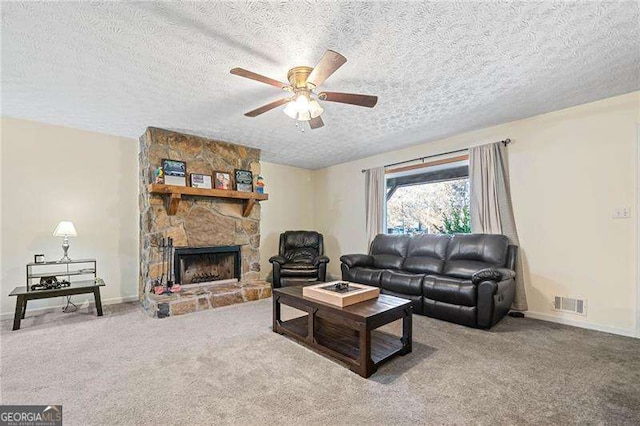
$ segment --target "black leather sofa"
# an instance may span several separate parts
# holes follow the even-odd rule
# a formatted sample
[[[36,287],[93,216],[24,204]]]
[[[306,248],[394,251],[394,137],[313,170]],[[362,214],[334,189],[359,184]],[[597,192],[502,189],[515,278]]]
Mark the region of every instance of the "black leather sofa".
[[[304,285],[316,282],[326,282],[326,266],[329,261],[328,257],[324,255],[323,235],[314,231],[287,231],[280,234],[279,247],[279,254],[270,258],[273,268],[273,288],[294,285]]]
[[[343,280],[380,287],[382,293],[409,299],[413,302],[414,312],[436,318],[474,327],[489,328],[497,323],[509,310],[513,300],[515,288],[515,261],[518,247],[510,244],[504,235],[472,234],[442,235],[432,234],[413,236],[379,234],[372,242],[369,255],[357,254],[344,255],[340,258]]]

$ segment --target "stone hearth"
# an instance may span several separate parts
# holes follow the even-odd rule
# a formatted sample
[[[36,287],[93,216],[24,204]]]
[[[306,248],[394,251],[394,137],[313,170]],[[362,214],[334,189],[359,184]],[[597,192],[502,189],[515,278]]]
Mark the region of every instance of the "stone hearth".
[[[168,216],[165,199],[160,195],[149,193],[148,185],[153,181],[153,171],[161,165],[162,159],[186,161],[187,174],[198,173],[213,175],[215,171],[230,172],[233,176],[234,169],[251,170],[255,179],[260,173],[260,150],[156,128],[148,128],[140,139],[140,175],[139,179],[140,195],[139,203],[140,219],[140,262],[139,299],[148,313],[157,316],[159,307],[168,308],[172,316],[270,296],[270,285],[260,279],[259,249],[260,239],[260,204],[256,205],[248,217],[242,217],[242,201],[217,198],[183,197],[175,215]],[[241,256],[241,268],[239,282],[235,284],[218,284],[214,282],[207,286],[189,287],[179,294],[156,296],[151,290],[152,281],[162,275],[162,264],[157,245],[166,237],[172,237],[175,247],[189,248],[223,246],[240,246]]]
[[[271,287],[269,283],[264,281],[255,281],[253,282],[227,283],[212,283],[204,285],[195,285],[184,287],[182,291],[169,295],[160,295],[150,294],[144,306],[146,312],[153,317],[174,316],[251,301],[271,297]]]

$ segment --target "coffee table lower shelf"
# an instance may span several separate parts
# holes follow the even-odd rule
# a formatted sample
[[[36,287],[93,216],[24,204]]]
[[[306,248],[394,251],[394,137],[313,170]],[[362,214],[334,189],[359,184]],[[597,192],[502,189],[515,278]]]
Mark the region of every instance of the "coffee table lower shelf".
[[[357,362],[360,356],[359,343],[359,332],[354,330],[338,326],[330,322],[316,318],[315,343],[333,352],[332,355],[350,364]],[[371,359],[374,364],[381,364],[399,353],[403,348],[401,337],[375,330],[371,334]],[[280,326],[287,334],[304,342],[308,336],[307,332],[308,316],[305,316],[282,322]]]

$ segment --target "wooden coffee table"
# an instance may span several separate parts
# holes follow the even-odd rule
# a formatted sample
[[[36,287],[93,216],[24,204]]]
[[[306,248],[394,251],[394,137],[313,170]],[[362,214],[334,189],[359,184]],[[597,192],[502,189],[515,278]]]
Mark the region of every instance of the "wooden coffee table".
[[[365,378],[371,376],[380,364],[387,361],[397,355],[405,355],[412,351],[412,306],[410,301],[389,295],[381,295],[377,298],[342,308],[302,296],[302,286],[290,287],[273,289],[273,331],[288,336],[301,343],[348,364],[350,369]],[[403,334],[401,338],[374,329],[403,318]],[[306,312],[306,316],[285,321],[281,320],[281,303]]]

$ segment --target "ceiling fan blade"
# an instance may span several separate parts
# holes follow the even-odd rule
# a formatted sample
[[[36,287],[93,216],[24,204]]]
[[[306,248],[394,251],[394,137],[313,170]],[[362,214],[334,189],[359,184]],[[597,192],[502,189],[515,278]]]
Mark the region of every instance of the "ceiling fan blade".
[[[249,71],[245,69],[236,67],[231,70],[230,73],[236,75],[257,81],[274,86],[278,88],[283,89],[289,85],[281,82],[259,74]]]
[[[316,129],[324,126],[324,123],[321,117],[319,116],[316,117],[311,119],[309,122],[311,129]]]
[[[320,86],[323,82],[347,61],[345,57],[335,51],[327,50],[319,62],[313,70],[307,79],[307,83],[309,83],[316,87]]]
[[[255,117],[277,107],[289,102],[290,98],[283,98],[262,106],[256,109],[246,113],[244,115],[248,117]]]
[[[372,108],[377,104],[378,97],[369,95],[355,94],[336,92],[323,92],[318,95],[319,99],[327,101],[343,103],[371,108]]]

